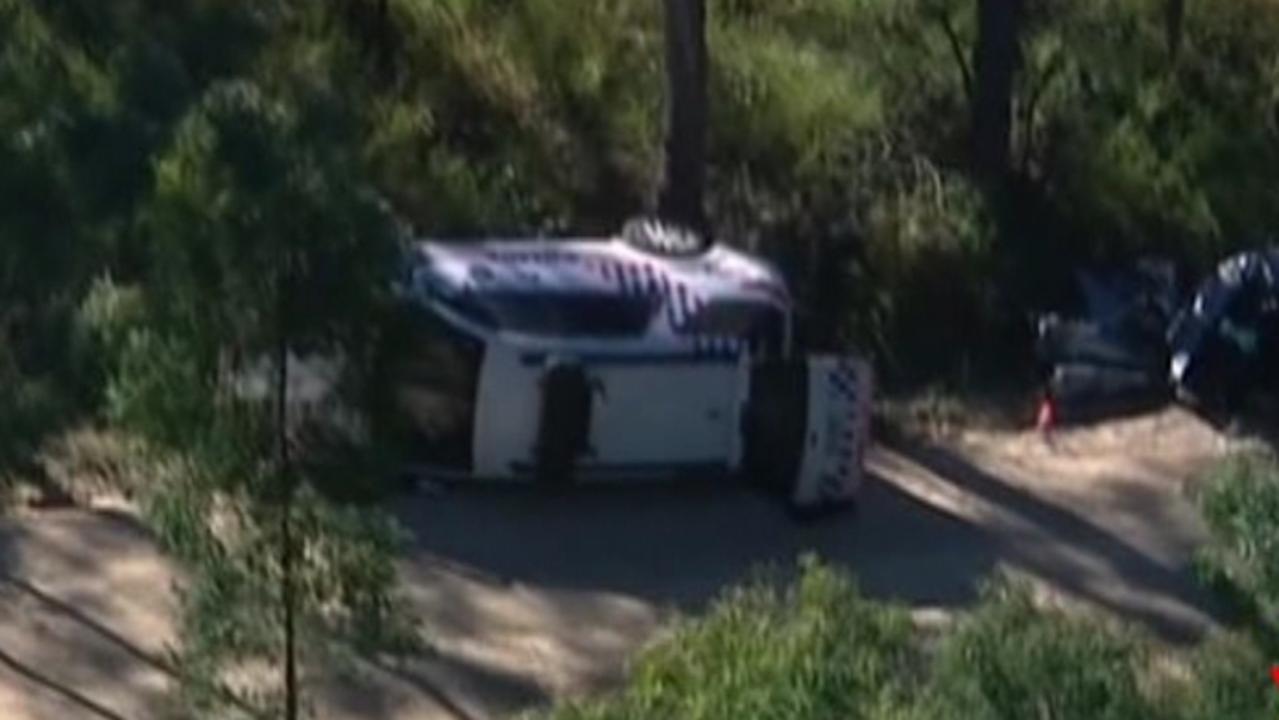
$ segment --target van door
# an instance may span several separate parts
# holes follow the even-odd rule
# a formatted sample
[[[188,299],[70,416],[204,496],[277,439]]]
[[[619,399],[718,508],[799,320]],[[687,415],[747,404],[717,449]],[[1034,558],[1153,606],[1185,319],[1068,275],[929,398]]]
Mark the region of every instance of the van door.
[[[480,478],[531,478],[540,472],[563,472],[564,458],[572,454],[572,480],[601,481],[736,471],[741,459],[741,417],[748,381],[746,360],[733,358],[573,354],[562,357],[580,374],[569,393],[555,391],[554,369],[558,361],[542,352],[526,353],[495,343],[486,353],[476,412],[475,469]],[[566,415],[586,422],[590,432],[566,445],[565,454],[550,466],[537,460],[549,437],[559,436],[564,428],[542,427],[548,423],[560,423],[558,405],[579,408]],[[582,409],[582,386],[589,390],[589,409]]]
[[[591,421],[592,454],[583,461],[583,470],[601,477],[694,472],[735,471],[741,460],[741,415],[747,384],[747,367],[743,359],[661,358],[638,360],[612,358],[586,364],[597,390]]]

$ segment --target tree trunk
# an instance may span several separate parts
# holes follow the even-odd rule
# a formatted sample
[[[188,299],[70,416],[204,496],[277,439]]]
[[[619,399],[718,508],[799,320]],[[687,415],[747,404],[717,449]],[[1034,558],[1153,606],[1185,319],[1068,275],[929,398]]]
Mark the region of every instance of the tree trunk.
[[[974,173],[988,188],[1001,187],[1008,176],[1012,128],[1012,99],[1015,75],[1020,61],[1019,36],[1024,0],[978,0],[978,37],[974,52],[975,97],[971,107],[972,159]]]
[[[376,80],[389,86],[398,80],[397,63],[398,42],[388,0],[345,0],[337,9],[333,17],[342,25],[342,29],[352,37],[376,73]]]
[[[1174,61],[1178,57],[1183,35],[1183,27],[1185,12],[1185,0],[1165,0],[1165,24],[1166,40],[1170,56]]]
[[[703,232],[707,229],[704,208],[705,162],[708,113],[708,61],[705,0],[664,0],[667,90],[667,119],[664,173],[658,200],[658,215],[664,219]]]
[[[276,285],[277,303],[275,362],[277,374],[275,392],[276,473],[281,493],[280,506],[280,549],[282,618],[284,634],[284,672],[285,720],[297,720],[299,711],[299,694],[296,663],[296,603],[294,583],[294,555],[291,514],[294,495],[290,464],[288,416],[288,354],[289,272],[287,258],[277,275]]]
[[[285,720],[296,720],[299,716],[299,693],[296,662],[296,603],[294,583],[294,554],[291,516],[293,492],[289,490],[281,508],[281,546],[282,578],[282,596],[285,642],[285,661],[284,674],[286,707],[285,712]]]

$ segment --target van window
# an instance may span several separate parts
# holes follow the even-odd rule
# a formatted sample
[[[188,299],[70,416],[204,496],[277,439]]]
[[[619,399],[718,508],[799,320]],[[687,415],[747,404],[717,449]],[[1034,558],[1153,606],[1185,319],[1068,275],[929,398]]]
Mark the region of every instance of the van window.
[[[533,335],[563,337],[641,337],[647,332],[657,309],[656,303],[652,298],[576,293],[545,293],[511,292],[507,293],[486,293],[475,298],[475,304],[483,308],[498,328]]]
[[[779,356],[783,353],[786,337],[786,317],[783,311],[766,303],[736,300],[718,300],[709,303],[690,318],[681,328],[682,333],[693,335],[738,338],[747,341],[753,353],[763,356]]]

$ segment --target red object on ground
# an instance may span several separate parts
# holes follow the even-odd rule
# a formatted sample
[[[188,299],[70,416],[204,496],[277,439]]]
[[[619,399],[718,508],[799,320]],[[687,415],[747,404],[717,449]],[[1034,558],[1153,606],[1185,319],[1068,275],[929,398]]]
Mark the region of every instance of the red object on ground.
[[[1270,670],[1270,675],[1272,680],[1276,686],[1279,686],[1279,666],[1272,666]]]
[[[1040,432],[1046,434],[1050,432],[1054,427],[1056,423],[1056,410],[1054,402],[1051,398],[1046,398],[1041,401],[1038,411],[1036,421],[1036,429]]]

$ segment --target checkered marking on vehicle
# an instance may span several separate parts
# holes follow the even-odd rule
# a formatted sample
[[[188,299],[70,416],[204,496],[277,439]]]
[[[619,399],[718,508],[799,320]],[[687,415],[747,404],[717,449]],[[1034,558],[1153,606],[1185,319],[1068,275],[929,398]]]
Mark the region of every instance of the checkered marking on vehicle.
[[[821,491],[824,497],[838,497],[847,494],[846,486],[848,479],[860,471],[869,432],[870,377],[868,367],[850,359],[842,359],[834,370],[826,375],[827,391],[840,399],[835,404],[841,411],[828,416],[826,431],[826,469],[820,481]]]

